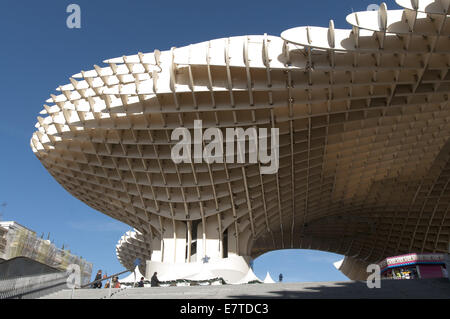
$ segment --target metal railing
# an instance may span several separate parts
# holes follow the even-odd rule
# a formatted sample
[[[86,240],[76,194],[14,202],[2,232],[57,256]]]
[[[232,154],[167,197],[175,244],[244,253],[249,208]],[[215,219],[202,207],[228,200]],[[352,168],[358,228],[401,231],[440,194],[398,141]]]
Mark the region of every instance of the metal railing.
[[[0,278],[0,299],[30,299],[37,298],[57,292],[68,287],[67,282],[71,273],[65,272],[56,272],[47,274],[27,276],[21,276],[10,278]],[[73,298],[75,293],[75,289],[81,289],[91,287],[97,283],[105,281],[129,272],[134,272],[134,270],[126,270],[107,277],[78,286],[74,284],[72,286],[71,298]],[[112,280],[111,281],[108,293],[109,298],[111,298],[113,285]]]
[[[94,284],[99,283],[117,276],[117,277],[123,274],[131,272],[134,272],[134,270],[126,270],[121,272],[120,272],[104,278],[98,279],[100,280],[95,280],[87,284],[82,285],[79,287],[73,287],[72,290],[71,295],[71,299],[73,299],[74,298],[76,289],[80,289],[89,288],[93,287]],[[111,298],[112,294],[112,289],[113,287],[112,280],[111,281],[109,285],[109,288],[107,296],[101,297],[103,298],[107,297]]]
[[[90,287],[97,283],[102,282],[102,281],[110,279],[114,277],[119,276],[126,273],[131,272],[135,272],[132,270],[126,270],[121,272],[120,272],[116,274],[97,280],[95,280],[87,284],[79,286],[81,287],[79,288],[85,288]]]

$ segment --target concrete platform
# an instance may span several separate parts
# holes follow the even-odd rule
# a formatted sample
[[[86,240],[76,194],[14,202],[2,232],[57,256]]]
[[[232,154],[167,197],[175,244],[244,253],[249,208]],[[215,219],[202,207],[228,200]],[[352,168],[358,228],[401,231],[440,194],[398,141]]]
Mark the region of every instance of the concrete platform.
[[[247,299],[272,298],[279,299],[375,299],[379,298],[398,299],[426,298],[437,299],[450,299],[450,281],[446,279],[433,279],[429,280],[388,280],[382,281],[381,289],[368,289],[366,283],[353,281],[343,282],[286,283],[241,285],[209,286],[153,288],[135,288],[113,289],[112,299]],[[75,290],[74,299],[96,299],[109,298],[108,289],[81,289]],[[71,299],[72,290],[64,290],[43,298],[47,299]]]

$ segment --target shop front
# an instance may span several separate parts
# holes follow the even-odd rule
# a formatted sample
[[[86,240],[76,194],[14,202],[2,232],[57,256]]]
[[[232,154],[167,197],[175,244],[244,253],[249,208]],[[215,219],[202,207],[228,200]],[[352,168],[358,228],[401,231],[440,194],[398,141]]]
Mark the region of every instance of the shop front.
[[[417,279],[440,278],[448,278],[448,273],[445,261],[445,254],[419,254],[411,253],[413,254],[400,255],[402,256],[389,257],[380,262],[379,265],[381,269],[381,274],[383,279]]]

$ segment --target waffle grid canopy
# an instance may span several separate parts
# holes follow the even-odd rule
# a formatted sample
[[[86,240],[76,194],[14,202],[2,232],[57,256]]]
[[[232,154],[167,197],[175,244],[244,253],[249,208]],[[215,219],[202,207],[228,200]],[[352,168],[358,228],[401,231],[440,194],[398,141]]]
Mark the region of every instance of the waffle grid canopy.
[[[390,256],[412,252],[448,252],[450,239],[450,123],[449,93],[450,89],[450,0],[396,0],[403,10],[388,10],[383,2],[379,10],[353,13],[346,18],[352,29],[336,29],[332,20],[328,27],[300,27],[284,31],[281,36],[255,35],[218,39],[161,52],[143,53],[106,60],[106,65],[71,76],[69,84],[61,85],[44,106],[31,141],[32,150],[48,171],[67,191],[93,208],[135,228],[139,235],[129,247],[147,247],[148,253],[124,253],[126,240],[120,242],[118,248],[119,259],[125,265],[138,255],[153,260],[152,250],[159,251],[158,260],[190,262],[196,240],[196,255],[225,257],[229,254],[256,257],[271,250],[296,248],[315,249],[337,253],[365,262],[375,262]],[[181,127],[193,130],[195,120],[203,120],[203,128],[279,128],[279,169],[276,174],[260,175],[260,164],[216,163],[176,164],[171,160],[172,130]],[[173,239],[173,245],[159,246],[165,238]]]

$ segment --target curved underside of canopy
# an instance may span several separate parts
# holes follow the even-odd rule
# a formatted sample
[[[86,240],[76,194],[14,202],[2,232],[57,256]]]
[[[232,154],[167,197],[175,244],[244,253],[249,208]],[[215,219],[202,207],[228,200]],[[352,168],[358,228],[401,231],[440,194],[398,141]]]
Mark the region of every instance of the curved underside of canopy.
[[[121,246],[121,261],[127,268],[131,258],[139,257],[166,262],[197,262],[206,257],[223,258],[231,254],[255,257],[272,250],[298,248],[329,251],[370,263],[394,255],[411,252],[448,252],[450,237],[450,140],[450,75],[449,0],[396,0],[405,9],[389,11],[383,3],[379,11],[353,13],[346,18],[353,28],[339,31],[331,21],[328,28],[302,27],[285,31],[281,36],[255,35],[219,39],[161,52],[145,53],[106,60],[107,66],[76,74],[47,101],[31,141],[33,151],[52,176],[70,193],[90,206],[135,228],[143,237],[134,244]],[[261,175],[260,164],[215,163],[175,164],[171,158],[171,132],[181,126],[193,131],[194,120],[203,120],[203,128],[278,128],[280,133],[279,168],[277,174]]]

